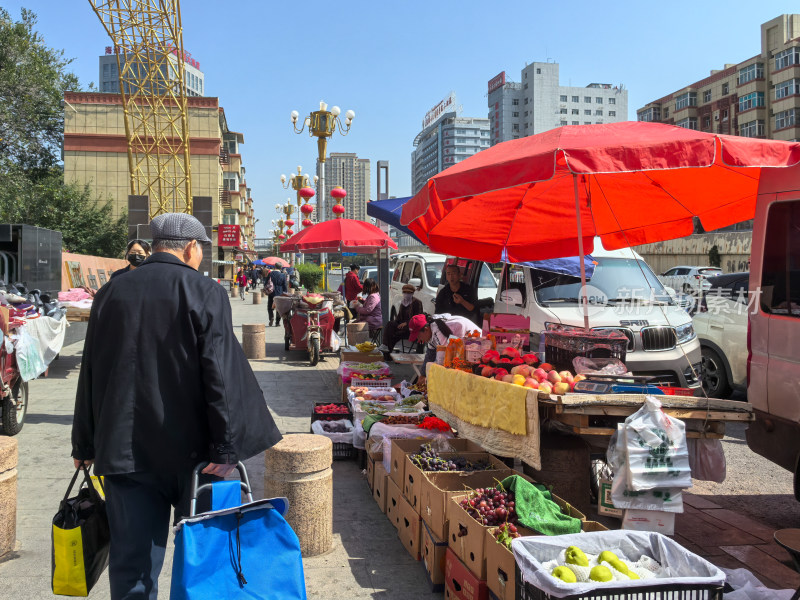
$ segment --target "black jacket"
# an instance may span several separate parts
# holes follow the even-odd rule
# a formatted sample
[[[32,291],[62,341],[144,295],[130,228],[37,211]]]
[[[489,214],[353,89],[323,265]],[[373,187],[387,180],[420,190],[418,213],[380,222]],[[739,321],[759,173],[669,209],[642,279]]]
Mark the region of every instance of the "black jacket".
[[[116,474],[136,472],[183,472],[203,460],[229,464],[255,455],[277,443],[282,438],[269,412],[258,383],[233,332],[230,304],[225,289],[168,253],[155,253],[136,269],[105,284],[95,296],[87,331],[78,385],[72,433],[73,458],[94,460],[97,474]]]
[[[286,274],[279,271],[272,271],[269,276],[273,283],[275,295],[282,295],[288,292],[287,279]]]
[[[456,303],[453,299],[453,292],[449,284],[445,285],[438,293],[435,300],[435,314],[441,314],[448,313],[455,316],[462,316],[471,320],[474,322],[478,322],[477,316],[479,313],[477,293],[471,286],[461,281],[458,293],[468,302],[474,305],[474,310],[470,311],[466,309],[463,305]]]

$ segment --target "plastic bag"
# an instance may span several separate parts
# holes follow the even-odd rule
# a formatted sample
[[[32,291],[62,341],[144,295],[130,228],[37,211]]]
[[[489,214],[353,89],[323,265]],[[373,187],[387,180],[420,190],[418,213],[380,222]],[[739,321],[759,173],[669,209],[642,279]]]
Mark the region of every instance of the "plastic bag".
[[[339,352],[341,345],[340,339],[338,335],[335,331],[331,331],[331,348],[333,352]]]
[[[618,375],[623,375],[628,372],[627,368],[623,362],[616,358],[592,358],[581,356],[573,358],[573,365],[577,374]]]
[[[654,396],[646,396],[644,406],[625,420],[625,441],[627,457],[627,484],[630,489],[638,491],[656,488],[688,488],[692,486],[691,475],[684,423],[680,420],[669,417],[661,410],[661,404]]]
[[[726,460],[721,440],[717,439],[688,439],[688,445],[689,461],[691,468],[693,478],[698,480],[711,481],[718,483],[722,483],[726,477]]]
[[[745,569],[722,569],[726,576],[726,582],[731,585],[734,591],[724,594],[724,600],[790,600],[796,591],[790,589],[778,590],[765,587],[754,575]]]
[[[622,509],[654,510],[667,512],[682,513],[683,509],[682,492],[681,488],[654,488],[649,490],[635,491],[627,486],[628,474],[624,423],[620,423],[617,431],[610,439],[607,452],[607,460],[614,474],[611,489],[611,497],[615,508]]]
[[[311,424],[312,432],[315,434],[322,435],[329,438],[333,443],[345,443],[352,444],[353,440],[353,433],[354,425],[348,420],[338,420],[334,421],[316,421]],[[323,429],[327,425],[334,425],[336,424],[343,424],[347,431],[343,432],[328,432]]]
[[[24,326],[17,329],[17,335],[11,336],[14,342],[17,362],[22,380],[26,382],[35,379],[47,369],[43,359],[39,345],[28,332]]]

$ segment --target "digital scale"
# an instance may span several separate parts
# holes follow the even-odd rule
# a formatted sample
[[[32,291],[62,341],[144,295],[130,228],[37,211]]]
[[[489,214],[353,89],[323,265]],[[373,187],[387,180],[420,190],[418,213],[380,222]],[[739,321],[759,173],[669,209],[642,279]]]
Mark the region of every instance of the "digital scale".
[[[612,393],[617,394],[623,394],[627,393],[634,394],[664,395],[664,393],[654,381],[657,377],[647,376],[640,376],[624,375],[616,376],[588,375],[586,379],[580,381],[575,383],[573,391],[579,393],[595,394],[599,395]]]

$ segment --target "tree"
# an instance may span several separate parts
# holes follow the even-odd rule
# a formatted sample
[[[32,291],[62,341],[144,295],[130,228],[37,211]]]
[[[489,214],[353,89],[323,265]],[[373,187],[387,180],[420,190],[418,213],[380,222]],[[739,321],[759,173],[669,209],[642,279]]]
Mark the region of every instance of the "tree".
[[[120,256],[125,246],[127,234],[126,218],[112,219],[112,206],[107,199],[95,198],[90,187],[64,183],[60,159],[64,124],[62,103],[65,91],[80,90],[78,78],[66,69],[73,60],[64,58],[63,51],[51,49],[34,29],[36,18],[35,13],[23,8],[20,21],[14,21],[6,10],[0,8],[0,182],[0,222],[27,224],[62,231],[64,247],[74,252],[104,256]]]
[[[89,185],[64,184],[62,170],[55,167],[37,176],[36,181],[27,181],[11,195],[0,187],[0,222],[11,223],[25,223],[62,232],[64,248],[76,253],[110,257],[119,257],[127,242],[127,220],[125,216],[114,219],[112,215],[112,202],[95,197]]]

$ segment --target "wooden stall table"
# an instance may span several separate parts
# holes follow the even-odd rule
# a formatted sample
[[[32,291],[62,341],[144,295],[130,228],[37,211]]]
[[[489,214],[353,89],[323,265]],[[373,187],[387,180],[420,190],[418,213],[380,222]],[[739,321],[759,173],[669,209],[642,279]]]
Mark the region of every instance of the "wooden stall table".
[[[423,376],[420,370],[420,366],[424,363],[424,354],[414,353],[391,353],[390,355],[393,361],[398,364],[411,365],[417,377]]]

